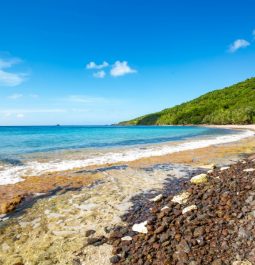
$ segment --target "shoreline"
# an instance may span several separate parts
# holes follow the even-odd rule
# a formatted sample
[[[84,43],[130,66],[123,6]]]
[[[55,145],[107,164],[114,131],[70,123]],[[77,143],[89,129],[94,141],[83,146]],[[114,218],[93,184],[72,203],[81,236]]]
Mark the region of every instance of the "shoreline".
[[[181,152],[159,157],[151,157],[131,162],[103,165],[102,167],[92,166],[85,169],[80,169],[62,172],[61,176],[51,172],[45,179],[50,186],[50,180],[60,178],[65,184],[67,179],[74,180],[67,186],[62,186],[56,181],[53,186],[60,187],[58,192],[39,197],[26,206],[26,201],[9,215],[1,216],[0,227],[0,264],[13,264],[20,262],[20,264],[34,264],[38,263],[43,265],[60,264],[109,265],[112,254],[112,246],[106,243],[109,233],[119,226],[125,226],[122,216],[132,209],[137,211],[143,207],[144,203],[161,192],[166,184],[169,192],[175,193],[180,191],[183,182],[196,174],[205,173],[216,165],[229,165],[255,152],[255,137],[249,137],[240,141]],[[20,190],[25,188],[24,184],[29,184],[28,194],[33,190],[33,185],[43,186],[44,176],[36,178],[34,184],[32,176],[27,182],[21,182],[10,186],[18,185]],[[89,182],[78,184],[82,180]],[[15,189],[9,192],[15,194]]]
[[[235,153],[251,153],[255,147],[255,138],[249,136],[237,141],[231,141],[226,143],[214,144],[210,144],[204,147],[193,146],[182,151],[168,152],[168,151],[164,154],[154,156],[150,154],[147,156],[140,158],[136,158],[130,161],[129,159],[112,163],[90,165],[82,167],[78,167],[67,170],[57,171],[49,171],[45,173],[25,177],[23,181],[19,181],[5,185],[0,185],[0,195],[1,199],[0,208],[0,214],[4,214],[12,211],[23,202],[31,199],[42,193],[46,194],[49,193],[57,188],[65,190],[67,188],[81,188],[93,184],[93,182],[103,179],[99,171],[109,170],[113,169],[124,164],[130,167],[137,168],[144,166],[146,167],[162,163],[177,163],[200,167],[204,164],[216,163],[219,164],[219,160],[223,160],[226,151],[230,159],[230,153],[235,161]],[[255,130],[255,125],[243,127],[244,126],[235,126],[235,130],[244,129]],[[156,145],[160,153],[162,148],[170,146],[170,148],[175,148],[173,144],[164,144]],[[192,142],[197,142],[206,141],[208,140],[195,140]],[[246,144],[251,147],[251,150],[247,150]],[[222,127],[228,129],[234,129],[227,126]],[[146,152],[145,148],[142,152]]]
[[[158,143],[129,147],[122,149],[117,148],[112,150],[105,150],[102,152],[98,151],[98,155],[94,152],[89,155],[85,153],[85,158],[81,151],[80,157],[67,159],[63,159],[61,160],[56,158],[47,162],[33,161],[29,161],[23,165],[13,166],[7,166],[0,171],[0,185],[14,184],[23,181],[24,177],[44,175],[48,173],[57,172],[61,174],[61,172],[83,169],[91,167],[102,167],[105,165],[131,162],[152,157],[159,157],[175,153],[207,147],[215,145],[224,144],[242,140],[243,138],[247,138],[255,135],[252,131],[253,129],[255,132],[255,128],[250,129],[250,127],[244,130],[241,134],[230,134],[215,136],[216,137],[202,136],[194,137],[194,139],[184,140],[173,142]],[[233,129],[226,126],[223,129]],[[237,127],[234,129],[245,129],[243,128]],[[70,153],[66,150],[67,155]],[[220,128],[215,126],[212,128]],[[201,127],[207,127],[206,125]]]

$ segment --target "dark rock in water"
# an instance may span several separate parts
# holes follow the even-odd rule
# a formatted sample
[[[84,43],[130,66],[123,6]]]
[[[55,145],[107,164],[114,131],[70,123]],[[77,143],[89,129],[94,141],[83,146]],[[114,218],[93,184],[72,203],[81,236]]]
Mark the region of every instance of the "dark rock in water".
[[[88,238],[88,242],[87,240],[88,245],[99,246],[107,242],[107,238],[103,236],[99,236],[101,237],[92,238]]]
[[[81,265],[82,264],[80,260],[81,259],[75,259],[72,261],[72,265]]]
[[[111,233],[109,242],[113,247],[113,256],[110,261],[115,264],[124,265],[128,264],[133,265],[225,265],[232,264],[237,260],[247,261],[247,264],[255,264],[255,225],[254,221],[255,213],[255,171],[245,171],[245,169],[255,168],[255,161],[247,159],[244,163],[241,161],[225,170],[221,170],[216,168],[207,175],[208,181],[197,185],[189,182],[181,183],[184,190],[190,193],[187,202],[183,205],[172,202],[173,195],[167,191],[160,192],[165,195],[160,202],[142,201],[137,202],[129,213],[124,216],[124,220],[127,224],[127,227],[118,227]],[[132,228],[133,224],[146,221],[147,220],[147,234],[136,233],[132,232]],[[193,205],[198,208],[194,211],[183,212],[183,209]],[[132,241],[122,241],[121,238],[125,236],[132,236]]]
[[[88,237],[94,234],[95,233],[97,232],[94,230],[90,230],[86,231],[86,232],[85,236]]]
[[[111,256],[110,261],[113,265],[114,264],[118,263],[120,261],[120,257],[116,255],[112,257]]]

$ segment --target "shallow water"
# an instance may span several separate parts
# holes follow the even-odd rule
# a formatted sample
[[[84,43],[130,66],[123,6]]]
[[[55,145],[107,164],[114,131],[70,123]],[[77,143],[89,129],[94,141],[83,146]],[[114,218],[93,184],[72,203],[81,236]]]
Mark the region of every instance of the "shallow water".
[[[137,127],[125,126],[18,126],[11,127],[0,127],[0,158],[6,162],[9,158],[11,163],[15,163],[15,158],[17,159],[22,154],[40,152],[44,152],[64,150],[68,150],[104,148],[130,146],[184,140],[199,136],[211,136],[231,134],[231,130],[189,126],[141,126]]]
[[[237,131],[222,129],[188,126],[143,126],[139,127],[117,126],[56,126],[52,127],[42,126],[37,127],[0,127],[0,158],[2,162],[0,172],[0,185],[12,184],[23,180],[21,177],[31,175],[39,175],[51,171],[62,171],[94,165],[101,165],[109,163],[126,162],[148,157],[165,155],[181,151],[205,147],[215,144],[227,143],[239,140],[255,134],[250,131]]]

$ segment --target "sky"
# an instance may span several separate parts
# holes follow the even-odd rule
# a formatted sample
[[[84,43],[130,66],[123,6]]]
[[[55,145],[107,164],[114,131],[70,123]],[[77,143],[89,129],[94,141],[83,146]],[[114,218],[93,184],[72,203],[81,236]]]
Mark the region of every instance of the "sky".
[[[110,124],[164,109],[189,100],[209,91],[227,86],[246,79],[255,75],[255,0],[206,0],[91,0],[1,0],[0,9],[0,125],[51,125],[60,124],[77,125]]]

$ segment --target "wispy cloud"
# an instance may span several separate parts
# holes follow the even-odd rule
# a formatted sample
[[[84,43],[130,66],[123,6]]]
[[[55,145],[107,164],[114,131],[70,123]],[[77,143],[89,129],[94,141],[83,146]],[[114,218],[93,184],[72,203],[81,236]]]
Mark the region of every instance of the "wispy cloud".
[[[128,74],[136,73],[137,71],[134,69],[133,69],[129,66],[127,61],[119,62],[121,61],[117,61],[113,64],[112,68],[110,72],[111,76],[115,77],[122,76]]]
[[[229,52],[233,53],[242,48],[245,48],[249,46],[250,44],[251,43],[246,40],[242,39],[238,39],[234,41],[229,47]]]
[[[89,62],[86,66],[87,69],[101,69],[109,66],[109,65],[105,60],[102,64],[98,64],[98,65],[93,61]]]
[[[28,75],[24,73],[12,72],[9,70],[5,70],[11,68],[16,65],[21,63],[22,61],[22,60],[18,58],[14,58],[4,59],[0,58],[0,86],[10,86],[10,87],[19,85],[24,82],[27,76]]]
[[[16,115],[20,114],[20,113],[24,114],[25,112],[26,114],[33,113],[63,113],[67,111],[66,109],[6,109],[4,110],[0,110],[0,114],[3,114],[7,116]]]
[[[11,95],[8,97],[8,98],[12,100],[16,100],[24,96],[22,95],[24,94],[20,94],[16,93]]]
[[[104,78],[106,76],[106,72],[103,70],[99,70],[101,71],[98,71],[94,73],[93,74],[94,77],[97,78]]]

